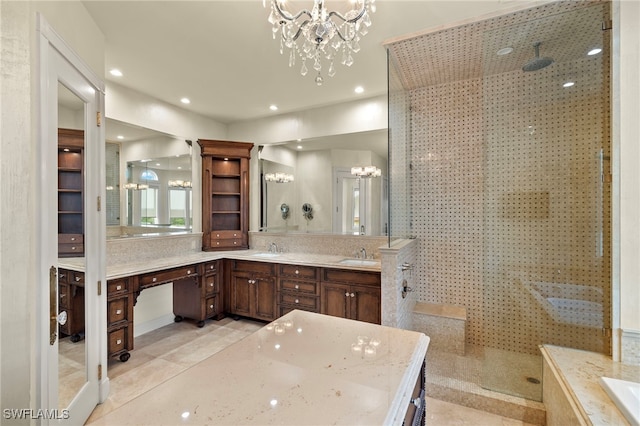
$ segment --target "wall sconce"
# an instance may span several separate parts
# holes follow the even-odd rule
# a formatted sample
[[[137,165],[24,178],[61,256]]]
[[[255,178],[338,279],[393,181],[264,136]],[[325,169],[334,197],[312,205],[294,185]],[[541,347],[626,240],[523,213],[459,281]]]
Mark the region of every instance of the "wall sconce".
[[[145,190],[149,188],[148,184],[128,183],[122,185],[122,188],[126,190],[132,189],[133,190]]]
[[[265,176],[265,180],[270,182],[283,183],[288,183],[294,181],[294,176],[291,174],[289,174],[281,172],[278,172],[274,173],[266,173]]]
[[[361,178],[366,178],[377,177],[381,176],[381,169],[374,166],[357,166],[351,168],[351,174],[357,176]]]
[[[182,188],[191,188],[192,186],[192,182],[188,181],[178,180],[170,180],[168,181],[168,185],[169,187]]]

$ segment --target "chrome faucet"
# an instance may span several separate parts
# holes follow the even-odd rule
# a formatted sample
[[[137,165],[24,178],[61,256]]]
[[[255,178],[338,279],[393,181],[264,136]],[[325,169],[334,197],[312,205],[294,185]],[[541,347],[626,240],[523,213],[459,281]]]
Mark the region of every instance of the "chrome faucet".
[[[367,257],[366,250],[363,246],[359,251],[362,259],[366,259]]]
[[[276,253],[278,252],[277,245],[275,242],[272,242],[269,247],[268,251],[271,253]]]

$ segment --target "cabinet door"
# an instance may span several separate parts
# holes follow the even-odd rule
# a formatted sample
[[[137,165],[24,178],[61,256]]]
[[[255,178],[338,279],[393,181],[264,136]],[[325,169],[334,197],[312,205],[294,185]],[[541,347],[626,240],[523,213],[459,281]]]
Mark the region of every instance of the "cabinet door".
[[[350,318],[350,312],[349,308],[350,304],[350,286],[341,284],[329,283],[323,283],[321,286],[321,313],[328,315],[345,318]]]
[[[363,286],[351,286],[350,293],[350,318],[361,321],[377,324],[381,324],[381,292],[379,288]]]
[[[270,321],[277,318],[276,309],[276,304],[277,300],[275,279],[271,277],[255,277],[253,286],[255,287],[255,317],[259,319]]]
[[[252,284],[252,279],[249,273],[241,271],[236,272],[232,272],[230,276],[230,283],[229,287],[230,291],[229,299],[230,305],[230,313],[238,315],[249,316],[253,315],[251,307],[255,292],[254,284]]]

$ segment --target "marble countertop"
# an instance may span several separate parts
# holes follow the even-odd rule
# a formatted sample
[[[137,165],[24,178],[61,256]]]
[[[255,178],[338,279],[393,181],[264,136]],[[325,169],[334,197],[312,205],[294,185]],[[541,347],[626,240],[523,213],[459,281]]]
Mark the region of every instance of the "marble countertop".
[[[231,251],[192,252],[184,255],[112,265],[107,265],[106,278],[111,279],[119,278],[176,267],[185,266],[191,264],[226,258],[230,259],[304,265],[379,272],[381,268],[380,260],[368,260],[369,264],[358,264],[357,260],[353,259],[353,263],[341,263],[347,256],[313,254],[295,253],[280,253],[276,255],[257,250],[239,250]],[[60,258],[58,267],[80,271],[84,271],[84,258]]]
[[[414,385],[427,352],[429,338],[421,333],[295,310],[262,328],[252,335],[232,345],[95,421],[95,425],[194,424],[238,425],[252,424],[267,425],[297,425],[310,424],[353,425],[357,424],[396,425],[402,424]],[[358,340],[368,341],[375,350],[364,351]]]
[[[628,423],[611,399],[599,383],[600,377],[607,377],[640,383],[640,366],[630,365],[612,361],[611,357],[603,354],[575,349],[561,347],[550,345],[544,345],[541,351],[543,355],[561,374],[564,381],[571,391],[572,397],[580,406],[582,416],[588,418],[593,425],[623,425]]]

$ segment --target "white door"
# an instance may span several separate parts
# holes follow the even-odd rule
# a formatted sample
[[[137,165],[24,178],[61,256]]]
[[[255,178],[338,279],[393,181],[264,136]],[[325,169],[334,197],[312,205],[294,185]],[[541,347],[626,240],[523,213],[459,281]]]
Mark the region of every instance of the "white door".
[[[104,259],[106,226],[104,213],[100,209],[100,197],[104,198],[104,132],[101,128],[98,116],[104,105],[103,84],[40,16],[38,20],[40,72],[40,134],[38,140],[38,198],[40,218],[39,222],[38,255],[39,260],[38,275],[39,282],[38,305],[39,388],[37,405],[42,424],[83,424],[97,404],[106,397],[108,383],[101,371],[106,362],[106,289]],[[60,259],[58,249],[58,234],[66,219],[58,211],[65,197],[58,187],[58,127],[73,128],[84,133],[83,157],[84,161],[79,180],[83,188],[83,197],[78,208],[82,210],[81,232],[84,236],[84,256]],[[61,264],[84,273],[84,285],[76,285],[76,294],[84,312],[79,326],[81,331],[73,336],[63,335],[57,323],[64,321],[65,308],[59,304],[59,281]]]

